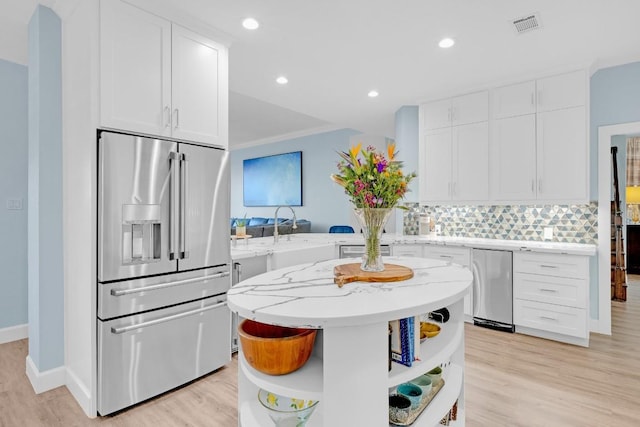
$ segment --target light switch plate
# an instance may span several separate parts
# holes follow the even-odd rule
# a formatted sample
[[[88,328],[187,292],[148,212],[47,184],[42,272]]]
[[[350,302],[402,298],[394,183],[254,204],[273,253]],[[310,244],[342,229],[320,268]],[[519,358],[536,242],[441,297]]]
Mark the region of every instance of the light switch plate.
[[[544,239],[547,240],[552,240],[553,238],[553,227],[544,227]]]
[[[6,206],[7,210],[22,210],[23,208],[23,201],[20,197],[16,199],[7,199],[6,202]]]

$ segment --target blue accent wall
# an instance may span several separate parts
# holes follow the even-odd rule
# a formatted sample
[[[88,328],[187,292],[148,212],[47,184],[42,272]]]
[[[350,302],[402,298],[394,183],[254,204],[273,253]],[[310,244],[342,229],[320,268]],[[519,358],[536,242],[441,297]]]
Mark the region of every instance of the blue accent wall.
[[[28,143],[27,120],[27,67],[0,59],[0,147],[2,154],[0,158],[0,234],[2,242],[0,246],[0,270],[2,274],[0,281],[0,329],[27,323],[27,198],[27,159]],[[8,210],[6,203],[8,199],[19,199],[22,203],[22,210]]]
[[[242,217],[246,213],[247,217],[273,217],[276,207],[243,207],[243,187],[242,168],[244,159],[302,150],[303,207],[294,207],[297,218],[311,221],[311,232],[326,233],[331,225],[349,223],[352,208],[342,188],[330,179],[331,174],[337,172],[338,151],[348,151],[351,137],[360,133],[350,129],[322,133],[264,145],[231,151],[231,216]],[[292,218],[291,211],[280,208],[279,217]]]
[[[61,21],[52,10],[38,5],[28,25],[29,46],[28,77],[29,92],[28,99],[28,163],[28,196],[30,209],[28,215],[28,302],[29,324],[29,355],[40,372],[64,365],[64,301],[62,219],[62,140],[61,51]]]
[[[419,106],[403,106],[395,113],[395,136],[396,148],[398,151],[398,158],[403,161],[404,166],[403,170],[407,172],[415,171],[419,172]],[[408,185],[409,191],[405,197],[405,202],[419,202],[419,196],[418,179],[416,178]],[[399,214],[399,221],[403,220]],[[403,230],[399,226],[396,230]]]

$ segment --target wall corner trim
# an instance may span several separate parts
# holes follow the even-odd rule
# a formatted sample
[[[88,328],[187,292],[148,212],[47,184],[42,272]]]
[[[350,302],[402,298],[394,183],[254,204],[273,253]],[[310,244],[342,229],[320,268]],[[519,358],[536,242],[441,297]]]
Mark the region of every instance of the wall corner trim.
[[[28,338],[28,324],[19,325],[3,328],[0,329],[0,344],[2,344]]]
[[[26,358],[26,374],[36,394],[39,394],[61,386],[65,385],[66,375],[66,368],[63,366],[49,370],[44,372],[40,372],[29,355]]]

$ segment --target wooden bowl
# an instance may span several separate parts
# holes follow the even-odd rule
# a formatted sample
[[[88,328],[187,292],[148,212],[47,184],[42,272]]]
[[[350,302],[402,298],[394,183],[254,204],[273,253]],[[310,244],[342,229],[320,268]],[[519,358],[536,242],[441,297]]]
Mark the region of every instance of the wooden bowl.
[[[239,325],[238,330],[243,353],[246,360],[253,368],[263,373],[271,375],[283,375],[293,372],[303,366],[309,358],[312,352],[317,330],[313,329],[291,328],[261,323],[247,319]]]

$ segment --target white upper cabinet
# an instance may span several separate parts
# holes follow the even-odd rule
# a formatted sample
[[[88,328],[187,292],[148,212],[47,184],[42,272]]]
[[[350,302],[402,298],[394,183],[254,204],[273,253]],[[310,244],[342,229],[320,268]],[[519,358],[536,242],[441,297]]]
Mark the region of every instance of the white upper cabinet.
[[[451,99],[447,99],[445,100],[437,101],[422,105],[423,117],[423,126],[425,130],[431,130],[449,127],[451,126]]]
[[[480,122],[488,120],[488,91],[480,92],[428,103],[423,105],[423,126],[425,130],[431,130],[454,126]]]
[[[534,113],[525,115],[494,120],[492,124],[492,135],[490,153],[490,178],[492,199],[500,201],[523,200],[535,200],[536,196],[536,118]]]
[[[573,72],[498,88],[492,91],[492,111],[490,156],[490,196],[492,201],[507,202],[527,201],[572,203],[588,201],[588,153],[586,104],[587,100],[587,80],[585,71]]]
[[[173,136],[180,139],[204,142],[220,146],[226,146],[227,112],[228,103],[226,85],[227,78],[226,49],[223,45],[214,42],[175,24],[172,31],[172,116]]]
[[[539,113],[537,121],[537,153],[538,199],[563,201],[564,200],[586,200],[588,196],[587,157],[586,128],[586,115],[585,106],[577,107]]]
[[[452,112],[451,125],[456,126],[487,121],[489,118],[489,111],[488,94],[487,90],[482,92],[479,92],[452,98]]]
[[[526,114],[532,114],[536,112],[536,101],[535,97],[536,91],[536,81],[530,81],[522,83],[496,88],[492,93],[492,118],[497,119],[518,116]]]
[[[585,70],[581,70],[575,72],[553,76],[537,80],[537,113],[586,105],[586,100],[587,92],[586,88],[587,82]]]
[[[451,128],[445,128],[429,132],[424,136],[420,146],[420,159],[421,161],[419,178],[421,201],[447,200],[451,200],[452,152],[452,132]]]
[[[420,187],[421,200],[426,202],[455,201],[482,201],[488,199],[488,168],[489,164],[488,153],[488,123],[484,122],[458,126],[430,131],[425,134],[421,146],[420,154],[421,160]]]
[[[171,76],[171,23],[163,19],[134,7],[118,1],[103,2],[101,4],[101,31],[100,38],[101,76],[100,113],[102,126],[120,130],[126,130],[161,136],[170,136]]]
[[[228,144],[228,68],[226,47],[161,18],[120,1],[101,2],[101,30],[100,41],[101,77],[100,110],[101,126],[119,130],[210,144],[226,148]]]
[[[486,201],[489,196],[489,144],[488,121],[453,127],[453,152],[452,157],[453,161],[452,180],[452,199],[464,201]]]

